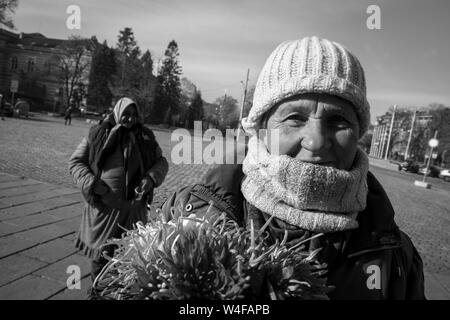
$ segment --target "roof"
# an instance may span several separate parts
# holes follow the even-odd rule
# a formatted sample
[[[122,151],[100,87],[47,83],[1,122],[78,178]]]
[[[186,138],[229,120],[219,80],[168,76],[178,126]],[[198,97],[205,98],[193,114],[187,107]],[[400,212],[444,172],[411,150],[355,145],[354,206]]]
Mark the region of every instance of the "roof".
[[[0,29],[0,38],[2,38],[8,43],[18,45],[30,46],[45,47],[52,48],[57,46],[66,40],[58,39],[48,38],[40,33],[14,33],[1,28]]]

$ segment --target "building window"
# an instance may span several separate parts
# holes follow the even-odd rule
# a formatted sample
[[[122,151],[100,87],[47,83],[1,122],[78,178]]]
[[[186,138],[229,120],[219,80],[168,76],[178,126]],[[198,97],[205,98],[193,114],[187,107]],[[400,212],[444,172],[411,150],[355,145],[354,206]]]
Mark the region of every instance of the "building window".
[[[18,65],[18,61],[17,56],[13,56],[11,60],[11,70],[13,71],[17,69]]]
[[[34,59],[30,58],[28,61],[28,65],[27,70],[29,72],[33,72],[34,70]]]

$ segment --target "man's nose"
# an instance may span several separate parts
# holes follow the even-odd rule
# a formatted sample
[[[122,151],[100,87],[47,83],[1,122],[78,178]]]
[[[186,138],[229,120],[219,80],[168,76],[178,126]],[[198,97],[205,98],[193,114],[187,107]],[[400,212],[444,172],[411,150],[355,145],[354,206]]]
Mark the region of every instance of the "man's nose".
[[[331,142],[327,130],[326,126],[321,119],[314,118],[310,118],[306,125],[303,129],[301,146],[309,151],[314,153],[318,153],[331,147]]]

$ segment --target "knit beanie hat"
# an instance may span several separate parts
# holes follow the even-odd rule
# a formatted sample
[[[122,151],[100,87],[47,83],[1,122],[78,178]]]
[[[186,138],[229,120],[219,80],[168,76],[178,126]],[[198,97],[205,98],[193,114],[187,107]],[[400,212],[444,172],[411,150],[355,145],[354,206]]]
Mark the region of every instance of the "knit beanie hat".
[[[300,40],[286,41],[280,44],[272,53],[267,60],[259,76],[254,93],[253,104],[248,116],[242,120],[242,125],[245,131],[254,134],[261,126],[261,117],[278,103],[291,96],[306,93],[324,93],[340,97],[352,103],[358,116],[360,129],[359,138],[365,133],[370,123],[370,107],[366,97],[366,85],[364,72],[357,58],[346,48],[335,42],[313,36],[304,38]]]

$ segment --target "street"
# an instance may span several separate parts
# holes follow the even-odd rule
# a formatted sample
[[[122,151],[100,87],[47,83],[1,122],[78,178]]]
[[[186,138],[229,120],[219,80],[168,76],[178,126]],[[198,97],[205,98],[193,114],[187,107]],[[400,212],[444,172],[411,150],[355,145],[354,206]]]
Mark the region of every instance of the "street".
[[[49,190],[39,190],[40,193],[57,193],[66,194],[71,199],[66,204],[73,206],[70,225],[71,229],[78,224],[81,207],[72,203],[81,199],[80,194],[73,194],[74,184],[68,172],[67,164],[69,157],[88,130],[91,124],[82,119],[73,119],[71,126],[64,126],[64,119],[35,114],[29,119],[8,118],[0,123],[0,172],[19,177],[24,177],[46,183],[41,186],[48,186]],[[450,183],[434,178],[426,178],[432,185],[431,190],[414,186],[414,180],[421,180],[423,176],[371,166],[371,170],[384,187],[391,201],[396,213],[395,219],[400,228],[409,235],[422,257],[426,272],[450,277]],[[183,186],[199,181],[212,165],[196,164],[173,165],[170,161],[171,149],[176,142],[171,141],[170,131],[155,130],[155,135],[169,163],[169,172],[163,185],[156,191],[154,206],[159,206],[169,194]],[[0,219],[3,227],[12,223],[19,233],[26,229],[14,224],[14,214],[26,215],[14,209],[14,203],[22,203],[19,196],[14,197],[14,191],[23,196],[27,189],[37,192],[33,186],[37,182],[29,182],[23,187],[12,187],[21,184],[14,181],[7,182],[12,186],[4,185],[0,193]],[[67,222],[58,228],[63,241],[74,238],[60,229],[68,226]],[[0,239],[11,238],[10,229],[0,234]],[[10,199],[12,207],[7,209],[8,204],[5,199]],[[28,212],[42,212],[30,207]],[[64,242],[64,246],[71,246],[70,242]],[[2,201],[5,205],[2,210],[1,206]],[[29,201],[37,201],[31,197]],[[38,200],[39,193],[35,193]]]

